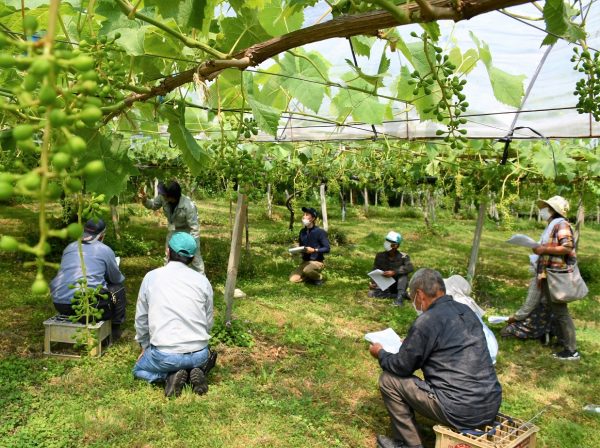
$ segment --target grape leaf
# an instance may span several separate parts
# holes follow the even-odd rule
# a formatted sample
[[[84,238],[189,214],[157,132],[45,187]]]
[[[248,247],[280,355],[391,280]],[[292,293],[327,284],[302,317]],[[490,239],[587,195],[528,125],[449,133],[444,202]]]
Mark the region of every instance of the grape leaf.
[[[134,176],[140,173],[128,156],[128,146],[123,140],[123,136],[119,134],[111,134],[110,138],[99,133],[95,130],[82,130],[79,135],[87,141],[87,150],[80,161],[81,167],[93,160],[102,160],[104,164],[105,169],[102,173],[89,176],[87,176],[85,185],[86,191],[101,194],[105,194],[108,199],[115,196],[126,190],[129,177]]]

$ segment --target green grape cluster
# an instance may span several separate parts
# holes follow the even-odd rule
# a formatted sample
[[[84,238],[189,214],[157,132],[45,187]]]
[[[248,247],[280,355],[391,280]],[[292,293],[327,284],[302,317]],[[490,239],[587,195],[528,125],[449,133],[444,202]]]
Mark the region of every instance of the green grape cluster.
[[[443,130],[437,130],[435,135],[444,136],[444,141],[448,142],[451,148],[461,149],[467,141],[466,134],[466,129],[461,129],[460,126],[466,124],[467,120],[461,116],[469,106],[464,93],[462,92],[467,81],[455,75],[456,66],[450,62],[448,55],[443,54],[443,49],[435,44],[426,32],[420,35],[412,31],[411,36],[418,38],[423,41],[426,58],[430,69],[427,73],[421,74],[418,70],[414,70],[408,83],[414,86],[413,95],[417,96],[421,93],[431,96],[435,88],[440,90],[440,100],[430,108],[425,108],[424,113],[434,115],[438,121],[446,124],[447,128]],[[433,59],[430,55],[435,55]]]
[[[464,177],[459,171],[454,178],[455,186],[455,191],[456,197],[460,198],[463,197],[463,183]]]
[[[78,48],[65,43],[41,41],[10,39],[0,33],[0,68],[11,82],[6,85],[8,96],[0,98],[0,110],[7,117],[14,117],[14,124],[10,132],[17,150],[17,158],[10,171],[0,171],[0,201],[6,201],[16,194],[36,199],[40,208],[39,241],[35,246],[19,243],[7,236],[2,237],[0,249],[24,251],[35,255],[38,272],[31,291],[42,294],[48,290],[43,274],[49,237],[80,238],[81,230],[72,226],[52,230],[46,218],[46,203],[70,194],[81,194],[85,178],[103,173],[105,169],[103,160],[92,160],[87,156],[88,142],[78,134],[101,127],[106,114],[111,108],[103,108],[105,95],[119,98],[111,82],[123,77],[126,72],[108,68],[118,62],[117,57],[102,58],[106,47],[116,52],[115,39],[103,37],[91,43],[81,42]],[[36,18],[24,17],[26,35],[33,35],[38,26]],[[99,204],[98,197],[91,199],[89,214],[93,215]],[[23,163],[26,157],[36,163]]]
[[[253,188],[262,184],[264,175],[263,163],[261,159],[252,154],[246,149],[239,149],[235,147],[227,147],[221,157],[215,158],[213,170],[219,173],[225,179],[242,186],[247,194],[252,193]]]
[[[342,15],[360,14],[368,11],[372,9],[372,5],[368,2],[363,0],[341,0],[332,5],[332,15],[335,17]]]
[[[590,113],[596,121],[600,121],[600,53],[596,51],[592,54],[589,50],[585,49],[581,52],[576,45],[573,49],[574,54],[570,61],[575,63],[574,69],[586,76],[577,81],[574,93],[574,95],[578,97],[578,101],[576,107],[579,114]]]
[[[242,135],[247,139],[251,137],[253,135],[257,135],[258,133],[258,126],[256,120],[252,117],[248,118],[244,118],[243,122],[241,124],[240,134],[244,134]]]

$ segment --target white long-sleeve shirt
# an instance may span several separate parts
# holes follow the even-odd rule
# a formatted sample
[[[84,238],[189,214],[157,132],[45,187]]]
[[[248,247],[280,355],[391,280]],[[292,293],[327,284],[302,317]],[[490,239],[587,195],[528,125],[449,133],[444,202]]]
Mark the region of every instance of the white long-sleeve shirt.
[[[174,353],[185,353],[201,350],[207,346],[210,338],[209,333],[213,325],[213,290],[205,275],[195,271],[181,262],[170,261],[166,266],[154,270],[146,274],[141,284],[137,302],[135,319],[136,339],[145,350],[150,344],[162,351]]]

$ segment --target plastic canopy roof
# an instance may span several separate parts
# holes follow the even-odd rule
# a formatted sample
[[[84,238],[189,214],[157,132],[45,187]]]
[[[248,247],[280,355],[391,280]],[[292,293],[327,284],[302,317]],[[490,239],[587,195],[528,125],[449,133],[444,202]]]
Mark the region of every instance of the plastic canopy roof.
[[[470,33],[489,46],[494,66],[513,75],[525,75],[523,88],[527,94],[520,109],[500,103],[494,96],[491,84],[484,64],[480,61],[474,70],[467,75],[468,82],[464,90],[470,105],[464,116],[468,121],[465,126],[468,138],[502,138],[517,126],[513,138],[539,138],[532,131],[518,127],[529,127],[548,138],[588,138],[600,136],[600,125],[588,114],[579,114],[575,108],[577,97],[573,95],[575,85],[581,74],[574,70],[570,59],[573,53],[573,44],[561,39],[552,47],[540,45],[546,34],[543,21],[526,22],[497,11],[456,23],[449,21],[438,22],[442,30],[441,45],[445,48],[452,40],[464,52],[470,48],[477,49]],[[347,121],[342,127],[333,123],[286,114],[282,117],[276,141],[346,140],[381,138],[414,139],[434,139],[436,130],[443,127],[437,122],[420,120],[415,110],[400,102],[393,102],[392,107],[394,117],[380,125],[373,125]],[[305,46],[306,51],[317,50],[333,65],[330,71],[330,81],[342,83],[341,75],[351,70],[345,60],[353,60],[348,39],[333,39]],[[586,23],[589,47],[600,50],[600,7],[592,2]],[[358,67],[367,74],[376,74],[383,43],[379,41],[371,52],[373,58],[358,57]],[[391,53],[391,65],[383,84],[389,85],[397,81],[401,65],[406,63],[401,52]],[[325,11],[326,6],[319,3],[306,15],[305,26],[314,24]],[[531,5],[523,5],[508,9],[512,13],[530,16],[539,16],[540,12]],[[411,31],[423,32],[419,25],[397,27],[406,42],[415,41],[410,35]],[[318,115],[334,120],[330,102],[324,101]],[[272,136],[260,134],[254,140],[261,141],[273,140]],[[266,71],[273,61],[267,61],[257,68]],[[393,96],[390,90],[383,88],[378,93]]]

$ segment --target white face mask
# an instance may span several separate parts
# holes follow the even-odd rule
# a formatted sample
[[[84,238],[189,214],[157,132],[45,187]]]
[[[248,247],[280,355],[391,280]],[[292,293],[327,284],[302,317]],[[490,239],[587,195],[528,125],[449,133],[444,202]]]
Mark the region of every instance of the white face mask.
[[[545,208],[540,209],[539,214],[540,218],[544,221],[548,221],[552,216],[552,213],[548,207],[543,207]]]
[[[385,251],[390,251],[392,248],[392,243],[386,240],[383,245]]]
[[[305,226],[307,226],[312,222],[308,219],[302,219],[302,224]]]
[[[423,314],[423,310],[421,309],[417,309],[417,308],[414,301],[413,300],[412,305],[413,307],[418,316],[422,315]]]

